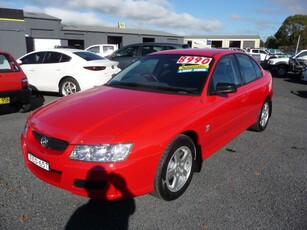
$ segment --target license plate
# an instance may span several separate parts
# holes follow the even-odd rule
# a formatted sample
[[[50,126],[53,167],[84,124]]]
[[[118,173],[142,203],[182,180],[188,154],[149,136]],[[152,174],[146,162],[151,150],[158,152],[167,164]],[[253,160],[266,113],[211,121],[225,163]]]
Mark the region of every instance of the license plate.
[[[10,102],[10,97],[0,97],[0,104],[9,104]]]
[[[28,160],[35,164],[36,165],[44,169],[45,170],[49,171],[50,170],[49,167],[49,163],[42,160],[36,157],[29,153],[28,154]]]

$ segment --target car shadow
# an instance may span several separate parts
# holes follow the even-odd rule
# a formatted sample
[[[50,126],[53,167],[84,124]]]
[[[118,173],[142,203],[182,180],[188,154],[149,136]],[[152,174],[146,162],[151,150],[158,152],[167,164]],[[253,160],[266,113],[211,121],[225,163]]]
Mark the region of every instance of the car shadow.
[[[295,91],[297,92],[291,91],[291,93],[295,95],[303,98],[307,98],[307,91]]]
[[[40,107],[44,104],[45,100],[44,96],[41,94],[36,94],[38,95],[33,94],[31,100],[30,111],[32,111]]]
[[[39,94],[36,95],[32,95],[30,102],[30,104],[27,110],[24,111],[19,109],[21,108],[12,104],[8,105],[1,105],[0,110],[0,115],[4,115],[9,114],[20,112],[24,113],[32,111],[40,107],[44,104],[45,100],[43,95]]]
[[[106,173],[101,166],[96,166],[90,170],[84,185],[88,187],[87,192],[89,197],[91,197],[99,195],[102,200],[91,199],[84,205],[78,208],[71,217],[65,226],[65,230],[70,230],[74,229],[85,230],[107,229],[118,230],[125,230],[129,228],[129,216],[135,212],[135,202],[133,198],[133,194],[128,190],[124,178],[114,173],[109,174],[107,175],[110,180],[110,184],[105,183],[103,189],[91,189],[90,187],[94,185],[91,182],[91,178],[95,177],[97,181],[97,173],[98,171],[102,172],[101,175]],[[104,200],[110,185],[114,187],[124,196],[131,197],[131,198],[109,201]],[[96,192],[101,191],[98,193]]]

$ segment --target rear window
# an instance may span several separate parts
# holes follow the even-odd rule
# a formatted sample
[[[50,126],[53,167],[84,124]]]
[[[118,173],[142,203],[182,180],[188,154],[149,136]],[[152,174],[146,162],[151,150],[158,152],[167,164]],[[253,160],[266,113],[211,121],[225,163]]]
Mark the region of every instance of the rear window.
[[[5,54],[0,54],[0,72],[14,72],[19,71],[19,68],[17,64],[9,55]]]
[[[78,56],[87,61],[100,60],[106,60],[106,58],[104,58],[96,54],[91,52],[81,51],[79,52],[74,52],[74,54]]]

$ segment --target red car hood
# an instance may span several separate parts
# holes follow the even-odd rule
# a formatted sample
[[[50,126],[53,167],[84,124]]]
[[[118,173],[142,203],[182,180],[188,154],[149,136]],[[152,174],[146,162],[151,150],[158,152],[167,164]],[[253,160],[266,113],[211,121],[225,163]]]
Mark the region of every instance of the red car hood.
[[[164,125],[177,118],[169,118],[173,114],[178,114],[175,116],[184,116],[183,111],[186,111],[190,100],[194,97],[139,91],[101,86],[69,96],[61,98],[44,106],[33,113],[29,122],[29,125],[38,131],[46,135],[69,141],[70,143],[75,144],[80,143],[95,144],[103,142],[107,143],[128,141],[130,139],[137,138],[143,132],[148,132],[148,129],[154,128],[158,125]]]

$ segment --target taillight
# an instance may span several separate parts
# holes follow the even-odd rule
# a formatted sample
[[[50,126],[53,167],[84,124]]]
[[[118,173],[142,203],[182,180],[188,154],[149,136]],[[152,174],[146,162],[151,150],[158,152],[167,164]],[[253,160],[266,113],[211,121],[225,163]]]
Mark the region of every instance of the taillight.
[[[23,89],[27,89],[29,86],[29,84],[27,78],[23,78],[21,82],[22,87]]]
[[[88,70],[97,71],[105,70],[107,68],[104,66],[85,66],[84,68]]]

